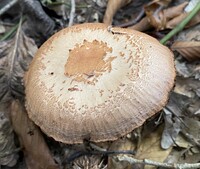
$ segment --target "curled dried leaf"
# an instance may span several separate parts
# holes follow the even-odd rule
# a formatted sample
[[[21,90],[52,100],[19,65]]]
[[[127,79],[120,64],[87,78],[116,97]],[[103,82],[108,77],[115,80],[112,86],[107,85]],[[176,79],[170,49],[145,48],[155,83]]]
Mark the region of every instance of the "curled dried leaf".
[[[8,41],[6,41],[0,42],[0,95],[0,102],[4,103],[12,99],[13,97],[20,98],[24,95],[23,79],[24,73],[27,69],[29,64],[33,57],[37,49],[37,48],[34,42],[24,34],[20,27],[19,28],[14,38]]]
[[[129,28],[140,31],[145,31],[153,27],[149,22],[148,19],[148,17],[144,17],[141,21],[134,25],[130,27]]]
[[[54,161],[47,146],[41,133],[37,126],[29,119],[26,111],[24,106],[18,101],[13,101],[11,109],[11,116],[13,127],[20,141],[21,146],[25,147],[24,148],[24,153],[27,165],[29,169],[58,169],[57,165]]]
[[[188,13],[184,12],[183,13],[176,17],[175,17],[167,22],[165,27],[170,29],[174,28],[177,24],[178,23],[180,23],[183,19],[187,17]]]
[[[171,29],[177,26],[189,13],[185,12],[184,10],[185,6],[186,8],[187,2],[185,2],[177,6],[166,8],[168,9],[164,9],[166,6],[166,2],[165,5],[161,3],[162,4],[157,3],[157,1],[154,2],[154,1],[145,6],[145,11],[147,16],[145,17],[140,21],[140,22],[129,28],[141,31],[145,31],[148,30],[153,27],[157,29],[158,30]],[[198,12],[198,14],[194,16],[190,22],[186,25],[186,27],[190,27],[200,22],[200,15]]]
[[[114,16],[118,9],[119,9],[124,6],[128,4],[131,0],[108,0],[107,8],[104,16],[103,23],[110,25],[112,24],[112,21]]]
[[[168,26],[166,26],[170,20],[175,18],[182,14],[185,7],[185,6],[189,3],[185,2],[177,6],[172,7],[165,9],[164,8],[169,4],[165,3],[158,3],[161,1],[153,1],[153,2],[149,4],[145,7],[145,11],[151,25],[152,25],[158,30],[162,30],[166,28]],[[181,21],[177,20],[180,21],[176,23],[176,25]]]
[[[200,59],[200,41],[176,41],[172,46],[171,48],[172,50],[176,50],[178,52],[189,61],[198,60]]]
[[[189,13],[185,12],[183,12],[183,13],[176,17],[172,19],[168,22],[166,24],[166,28],[172,29],[173,28],[180,23],[183,19],[187,17]],[[190,22],[186,25],[186,28],[193,26],[199,23],[200,23],[200,13],[198,13],[198,14],[194,16]]]

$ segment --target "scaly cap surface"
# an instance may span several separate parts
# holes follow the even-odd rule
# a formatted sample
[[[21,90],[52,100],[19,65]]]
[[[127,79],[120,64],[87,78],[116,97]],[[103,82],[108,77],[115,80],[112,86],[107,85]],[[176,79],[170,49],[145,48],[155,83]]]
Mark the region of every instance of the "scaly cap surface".
[[[95,142],[114,140],[128,133],[134,129],[142,125],[146,120],[164,107],[168,99],[168,95],[174,84],[175,72],[173,56],[169,49],[162,45],[155,39],[145,34],[133,30],[118,28],[112,28],[99,23],[93,24],[85,24],[77,25],[61,30],[44,43],[38,51],[31,64],[28,72],[25,78],[26,96],[26,105],[29,116],[46,134],[54,138],[55,140],[70,144],[75,143],[82,143],[85,138]]]

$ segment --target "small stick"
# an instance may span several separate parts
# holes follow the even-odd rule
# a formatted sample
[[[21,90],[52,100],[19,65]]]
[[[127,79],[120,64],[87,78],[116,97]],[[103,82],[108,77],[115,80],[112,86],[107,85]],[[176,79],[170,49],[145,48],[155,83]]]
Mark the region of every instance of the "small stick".
[[[109,151],[109,150],[107,151],[79,151],[75,152],[68,157],[68,158],[64,160],[64,163],[69,163],[82,156],[86,156],[97,155],[102,155],[107,156],[112,155],[125,154],[134,155],[135,153],[135,151],[129,150],[122,150],[114,151],[116,150]]]
[[[3,14],[9,9],[13,6],[19,1],[17,0],[13,0],[11,1],[1,9],[0,10],[0,16]]]
[[[140,20],[142,19],[142,18],[145,14],[145,13],[143,8],[138,15],[137,17],[130,21],[126,23],[122,23],[122,24],[116,26],[122,27],[126,27],[131,26],[135,24]]]
[[[75,0],[71,0],[71,6],[70,17],[68,26],[72,26],[73,24],[74,17],[75,13],[75,7],[76,3],[75,5]]]
[[[182,30],[185,26],[186,25],[187,25],[192,18],[200,11],[200,3],[198,3],[194,9],[190,12],[186,18],[171,31],[163,38],[160,40],[160,43],[165,44],[169,39]]]
[[[163,163],[154,161],[147,159],[139,160],[132,157],[130,157],[126,155],[121,155],[116,158],[120,161],[126,161],[130,163],[131,164],[139,164],[150,165],[158,167],[172,168],[175,169],[195,169],[200,168],[200,163],[185,163],[179,164],[173,163],[175,164],[167,163]]]
[[[196,140],[193,136],[186,132],[181,131],[182,134],[190,141],[195,144],[199,147],[200,147],[200,142],[199,144],[198,140]]]

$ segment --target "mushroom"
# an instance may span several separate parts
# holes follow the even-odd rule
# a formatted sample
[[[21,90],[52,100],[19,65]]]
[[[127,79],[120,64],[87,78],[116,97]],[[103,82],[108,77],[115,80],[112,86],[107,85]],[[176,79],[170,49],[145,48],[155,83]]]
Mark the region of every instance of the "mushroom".
[[[134,129],[140,126],[149,118],[159,111],[166,105],[170,92],[174,85],[175,73],[173,55],[168,48],[162,45],[155,39],[143,33],[129,29],[115,28],[99,23],[87,23],[65,28],[54,35],[41,46],[34,58],[25,77],[26,107],[30,118],[48,135],[61,142],[70,144],[77,143],[82,143],[84,139],[96,142],[114,140],[130,132]]]

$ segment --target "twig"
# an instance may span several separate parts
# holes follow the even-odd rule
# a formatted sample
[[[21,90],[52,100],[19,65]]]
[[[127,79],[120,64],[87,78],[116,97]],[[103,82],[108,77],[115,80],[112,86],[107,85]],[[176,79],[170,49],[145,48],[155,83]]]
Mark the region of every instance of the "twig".
[[[7,26],[14,26],[16,24],[7,22],[0,21],[0,25]]]
[[[163,163],[154,161],[147,159],[139,160],[132,157],[130,157],[126,155],[121,155],[116,158],[120,161],[126,161],[130,163],[131,164],[139,164],[150,165],[158,167],[172,168],[175,169],[195,169],[200,168],[200,163],[186,163],[178,164],[174,163],[174,164],[167,163]]]
[[[46,6],[50,7],[53,6],[65,5],[67,9],[71,9],[71,3],[65,2],[61,2],[63,1],[59,2],[52,2]],[[91,6],[92,5],[86,4],[87,5],[81,4],[76,4],[76,9],[79,8],[90,8]]]
[[[17,0],[13,0],[11,1],[1,9],[0,10],[0,16],[3,14],[9,9],[13,6],[19,1]]]
[[[186,132],[181,131],[182,134],[190,141],[200,148],[200,143],[190,134]]]
[[[189,24],[189,22],[200,10],[200,3],[198,3],[194,9],[190,12],[186,18],[171,31],[163,38],[160,40],[160,43],[164,44],[172,37],[183,29],[188,22]]]
[[[140,20],[141,20],[144,15],[145,15],[144,9],[142,9],[139,13],[137,17],[130,21],[129,22],[118,25],[116,26],[121,27],[126,27],[131,26],[135,24]]]
[[[69,158],[64,159],[63,163],[69,163],[82,156],[86,156],[97,155],[104,156],[102,155],[106,156],[113,155],[125,154],[134,155],[135,153],[135,151],[129,150],[122,150],[114,151],[116,150],[111,151],[110,150],[106,151],[79,151],[75,152],[68,157]]]
[[[74,17],[75,13],[75,0],[71,0],[71,6],[70,17],[68,26],[72,26],[73,24]]]

